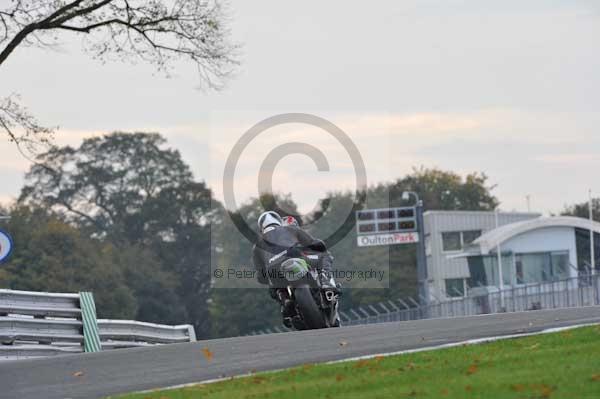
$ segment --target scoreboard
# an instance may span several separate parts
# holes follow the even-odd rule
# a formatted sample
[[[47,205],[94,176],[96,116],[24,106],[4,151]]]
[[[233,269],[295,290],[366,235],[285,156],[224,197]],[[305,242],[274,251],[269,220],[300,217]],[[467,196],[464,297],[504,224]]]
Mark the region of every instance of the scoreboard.
[[[385,245],[414,243],[419,241],[417,217],[417,209],[414,207],[385,208],[379,209],[361,210],[356,212],[357,240],[358,246]]]
[[[359,235],[364,234],[390,233],[395,232],[413,232],[417,231],[416,207],[402,207],[400,208],[391,208],[366,210],[356,211],[356,217],[357,231]]]

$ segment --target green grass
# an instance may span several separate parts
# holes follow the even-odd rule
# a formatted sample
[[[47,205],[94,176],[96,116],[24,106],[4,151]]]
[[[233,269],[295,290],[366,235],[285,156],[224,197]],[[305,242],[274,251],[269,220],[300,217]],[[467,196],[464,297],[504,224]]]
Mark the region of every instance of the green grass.
[[[279,372],[258,374],[211,384],[201,384],[181,389],[126,395],[118,398],[127,399],[268,398],[284,399],[299,398],[337,398],[341,399],[362,398],[565,398],[573,399],[588,398],[600,398],[600,326],[581,328],[555,333],[417,353],[326,365],[307,365]]]

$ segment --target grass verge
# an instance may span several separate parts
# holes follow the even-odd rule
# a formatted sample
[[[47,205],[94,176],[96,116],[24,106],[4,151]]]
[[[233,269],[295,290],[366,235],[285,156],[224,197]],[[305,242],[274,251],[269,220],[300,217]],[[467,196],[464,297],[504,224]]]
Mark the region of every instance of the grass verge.
[[[247,377],[209,384],[200,384],[180,389],[156,391],[150,393],[121,395],[118,399],[185,399],[208,398],[212,399],[249,398],[345,398],[449,398],[567,398],[571,399],[590,398],[600,398],[600,326],[573,329],[556,333],[504,340],[488,343],[365,360],[325,365],[306,365],[279,372],[257,374]]]

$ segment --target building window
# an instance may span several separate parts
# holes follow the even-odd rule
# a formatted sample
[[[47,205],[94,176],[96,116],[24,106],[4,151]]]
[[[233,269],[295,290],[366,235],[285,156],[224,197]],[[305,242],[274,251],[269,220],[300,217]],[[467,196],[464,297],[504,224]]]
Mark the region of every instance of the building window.
[[[469,286],[470,288],[482,286],[499,286],[499,271],[497,255],[491,255],[489,256],[476,256],[468,257],[468,264],[470,275]],[[502,254],[501,259],[502,265],[503,285],[511,285],[512,267],[512,254]],[[518,273],[518,263],[517,265],[517,275]]]
[[[443,251],[447,252],[452,251],[459,251],[462,249],[461,238],[461,232],[442,232]]]
[[[569,251],[561,252],[530,253],[522,254],[517,254],[515,259],[516,271],[516,280],[517,284],[537,283],[556,281],[557,280],[569,278]]]
[[[446,296],[451,297],[465,297],[464,283],[464,279],[460,278],[455,278],[453,279],[445,279]]]
[[[481,230],[470,230],[468,231],[446,232],[442,232],[442,246],[444,252],[461,251],[465,246],[470,244],[482,235]]]
[[[482,235],[482,234],[481,230],[469,230],[471,231],[466,231],[462,232],[463,240],[463,247],[472,243],[478,238]]]

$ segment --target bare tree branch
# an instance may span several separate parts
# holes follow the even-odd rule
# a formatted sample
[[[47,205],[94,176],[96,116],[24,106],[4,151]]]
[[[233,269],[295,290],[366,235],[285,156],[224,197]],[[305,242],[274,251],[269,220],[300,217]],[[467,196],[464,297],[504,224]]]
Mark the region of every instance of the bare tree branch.
[[[114,60],[135,62],[141,60],[152,65],[162,72],[168,75],[177,60],[187,60],[195,64],[199,74],[201,86],[216,89],[221,87],[237,65],[237,54],[238,46],[230,42],[226,13],[219,0],[4,0],[10,3],[0,10],[0,68],[16,48],[31,46],[50,48],[58,43],[60,33],[81,35],[84,39],[84,47],[93,57],[102,61]],[[0,130],[18,145],[20,151],[35,154],[35,146],[48,146],[55,129],[41,126],[18,102],[15,95],[0,99]]]
[[[26,108],[19,103],[19,96],[15,94],[0,100],[0,129],[8,136],[10,141],[15,143],[21,154],[29,160],[33,162],[32,158],[41,150],[46,150],[50,147],[56,128],[50,128],[40,125],[36,118],[32,116]]]
[[[8,10],[0,10],[0,45],[5,45],[0,54],[0,67],[19,45],[32,45],[30,38],[36,38],[39,45],[45,45],[37,35],[54,35],[58,32],[86,33],[87,47],[94,57],[103,60],[116,59],[133,61],[141,59],[154,65],[158,70],[168,73],[176,59],[186,59],[195,63],[200,71],[201,83],[211,88],[219,88],[237,65],[237,46],[230,43],[228,31],[225,26],[225,13],[219,1],[194,0],[76,0],[67,2],[63,0],[31,0],[27,1],[13,1],[13,7]],[[95,34],[104,31],[105,35]]]

